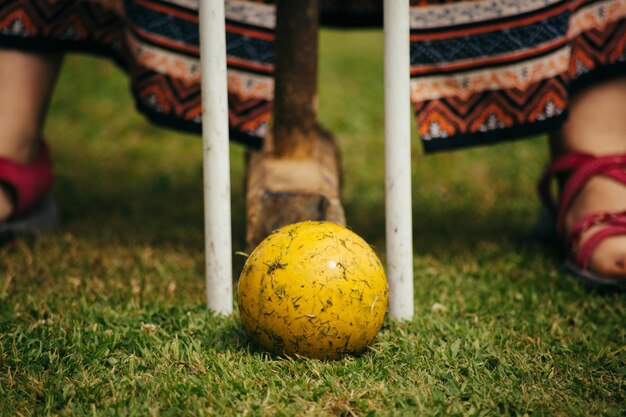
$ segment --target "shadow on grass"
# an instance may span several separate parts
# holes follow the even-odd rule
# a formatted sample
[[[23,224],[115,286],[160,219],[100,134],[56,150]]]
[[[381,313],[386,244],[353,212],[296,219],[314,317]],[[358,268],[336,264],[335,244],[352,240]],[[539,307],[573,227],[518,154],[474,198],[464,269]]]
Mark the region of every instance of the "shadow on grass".
[[[528,213],[527,210],[506,205],[487,209],[480,207],[478,202],[469,202],[464,206],[439,206],[414,200],[413,217],[413,249],[415,254],[436,256],[445,253],[449,256],[470,254],[476,250],[478,244],[487,242],[508,247],[527,246],[540,246],[544,249],[554,250],[554,242],[540,242],[534,235],[534,224],[537,213]],[[384,207],[382,203],[375,206],[364,206],[346,201],[346,210],[350,221],[351,227],[377,248],[378,253],[384,252],[385,225]]]
[[[82,237],[105,245],[118,243],[176,247],[196,253],[203,251],[202,163],[196,160],[186,174],[158,169],[138,175],[136,169],[123,162],[109,163],[105,166],[96,156],[87,155],[85,163],[98,175],[75,176],[64,172],[58,177],[56,194],[62,209],[67,230]],[[508,247],[528,244],[535,241],[531,231],[537,214],[511,201],[492,207],[482,207],[480,201],[467,201],[463,206],[457,203],[452,205],[430,201],[414,201],[413,223],[414,235],[414,253],[421,255],[439,255],[446,252],[447,256],[463,255],[475,251],[477,242],[487,242]],[[359,201],[345,201],[349,225],[382,253],[384,249],[385,230],[384,201],[366,204]],[[245,208],[243,175],[235,174],[232,181],[233,245],[234,251],[245,250]]]
[[[146,174],[137,174],[133,168],[122,162],[106,165],[95,156],[88,156],[84,164],[96,166],[97,176],[82,175],[78,176],[63,171],[58,175],[55,194],[62,211],[63,228],[83,238],[104,244],[130,244],[177,247],[183,250],[203,251],[204,228],[203,209],[202,164],[194,162],[188,173],[183,174],[158,169]],[[235,178],[232,185],[233,246],[235,250],[243,250],[245,233],[245,208],[243,196],[244,190],[243,180]]]

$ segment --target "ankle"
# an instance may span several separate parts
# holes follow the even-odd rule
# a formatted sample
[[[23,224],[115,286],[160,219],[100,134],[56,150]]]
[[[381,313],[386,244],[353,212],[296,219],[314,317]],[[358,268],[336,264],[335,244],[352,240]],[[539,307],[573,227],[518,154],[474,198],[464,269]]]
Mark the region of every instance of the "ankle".
[[[35,157],[41,141],[39,133],[31,132],[24,132],[20,134],[7,134],[7,137],[15,138],[11,140],[4,140],[0,141],[0,158],[4,158],[19,163],[26,164],[32,161]]]

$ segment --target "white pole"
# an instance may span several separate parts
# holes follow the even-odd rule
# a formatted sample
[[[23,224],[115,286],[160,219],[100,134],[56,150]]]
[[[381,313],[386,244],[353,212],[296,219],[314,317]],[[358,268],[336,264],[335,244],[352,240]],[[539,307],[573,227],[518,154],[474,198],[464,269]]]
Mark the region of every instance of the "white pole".
[[[412,228],[411,171],[410,116],[410,83],[409,0],[384,0],[384,35],[385,39],[384,66],[385,140],[385,171],[387,270],[390,289],[390,298],[389,315],[392,320],[411,320],[414,314]]]
[[[206,296],[209,309],[222,314],[231,314],[233,309],[232,288],[232,262],[229,146],[225,25],[224,0],[200,0],[199,5],[202,102],[203,146],[204,165],[203,174],[204,180]]]

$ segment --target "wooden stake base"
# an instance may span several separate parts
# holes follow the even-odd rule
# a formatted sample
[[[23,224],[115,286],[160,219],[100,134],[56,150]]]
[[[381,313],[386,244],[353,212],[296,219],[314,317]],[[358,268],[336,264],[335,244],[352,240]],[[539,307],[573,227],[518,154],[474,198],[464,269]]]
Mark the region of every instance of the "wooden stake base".
[[[317,134],[312,139],[313,151],[309,158],[303,159],[277,158],[273,152],[273,145],[266,143],[265,150],[249,152],[247,164],[246,195],[247,225],[246,241],[249,249],[253,249],[259,242],[273,231],[285,225],[304,220],[326,220],[345,225],[345,214],[340,201],[341,173],[339,153],[335,141],[330,133],[318,127]]]

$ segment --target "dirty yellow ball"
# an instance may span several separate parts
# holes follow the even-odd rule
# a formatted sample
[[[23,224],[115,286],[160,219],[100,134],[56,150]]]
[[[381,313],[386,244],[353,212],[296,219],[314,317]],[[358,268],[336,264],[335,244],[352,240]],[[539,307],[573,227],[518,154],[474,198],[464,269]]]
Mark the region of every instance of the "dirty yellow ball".
[[[302,222],[283,227],[263,240],[249,257],[243,269],[238,286],[238,304],[243,324],[253,340],[263,348],[276,354],[292,356],[299,355],[314,358],[336,359],[344,355],[361,352],[373,341],[383,322],[388,308],[388,285],[381,262],[369,245],[361,238],[350,230],[330,222]]]

